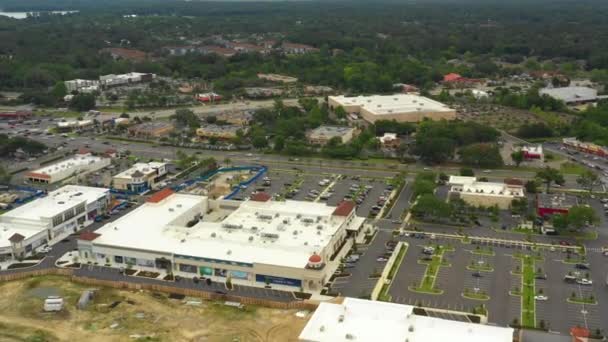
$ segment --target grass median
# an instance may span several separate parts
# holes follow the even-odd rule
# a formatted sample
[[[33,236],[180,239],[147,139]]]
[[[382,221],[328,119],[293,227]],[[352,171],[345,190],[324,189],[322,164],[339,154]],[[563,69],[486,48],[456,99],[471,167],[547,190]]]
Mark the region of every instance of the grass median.
[[[392,265],[385,281],[378,296],[378,301],[390,301],[391,297],[389,293],[390,286],[396,274],[399,269],[404,258],[408,248],[408,244],[402,244],[400,249],[396,257],[395,261]]]
[[[522,286],[521,315],[522,325],[525,327],[529,327],[533,328],[536,326],[535,307],[535,270],[534,266],[535,262],[535,258],[530,256],[526,256],[522,258]]]
[[[407,288],[411,291],[414,292],[439,295],[443,293],[443,290],[436,288],[435,285],[437,277],[438,272],[441,267],[450,267],[451,265],[444,261],[443,258],[445,251],[454,250],[447,247],[437,245],[435,249],[431,258],[427,263],[426,259],[419,262],[427,265],[425,273],[420,283],[421,284],[415,284]]]

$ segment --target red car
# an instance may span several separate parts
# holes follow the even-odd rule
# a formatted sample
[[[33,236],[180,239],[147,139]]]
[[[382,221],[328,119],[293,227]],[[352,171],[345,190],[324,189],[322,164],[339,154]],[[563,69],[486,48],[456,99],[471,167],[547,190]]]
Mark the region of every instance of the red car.
[[[559,242],[560,244],[560,245],[564,246],[568,246],[572,245],[567,241],[563,240]]]

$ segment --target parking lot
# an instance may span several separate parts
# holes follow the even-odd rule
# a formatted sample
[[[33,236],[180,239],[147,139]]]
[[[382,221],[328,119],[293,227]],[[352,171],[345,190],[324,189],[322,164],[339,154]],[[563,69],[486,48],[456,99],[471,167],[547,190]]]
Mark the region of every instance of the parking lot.
[[[454,239],[400,237],[409,244],[404,260],[391,284],[389,292],[392,302],[442,309],[470,312],[474,308],[485,305],[490,323],[506,326],[515,322],[522,324],[523,260],[525,255],[534,260],[534,305],[536,327],[566,333],[573,325],[585,326],[594,331],[598,329],[608,330],[608,322],[600,317],[607,317],[608,310],[598,297],[604,298],[606,290],[606,264],[589,264],[574,252],[569,256],[560,247],[535,251],[520,244],[512,245],[495,243],[483,244],[464,244]],[[382,232],[365,251],[363,256],[349,272],[353,276],[337,281],[335,288],[345,295],[362,295],[361,275],[368,275],[374,267],[384,265],[377,258],[386,252],[386,242],[391,239],[390,232]],[[434,294],[418,291],[427,273],[428,263],[424,263],[424,246],[446,246],[441,264],[434,278]],[[585,284],[582,279],[593,279],[593,284]],[[568,275],[573,277],[571,283],[564,278]],[[372,282],[366,289],[371,289],[376,284]],[[580,298],[591,302],[583,304]]]
[[[364,178],[356,176],[349,177],[336,174],[306,174],[294,171],[270,170],[265,176],[260,178],[239,193],[234,199],[244,200],[250,197],[253,193],[262,191],[271,194],[274,198],[289,199],[301,201],[307,201],[324,202],[331,206],[335,206],[343,200],[354,200],[357,204],[357,215],[364,217],[372,217],[378,214],[387,201],[394,188],[388,185],[385,179]]]

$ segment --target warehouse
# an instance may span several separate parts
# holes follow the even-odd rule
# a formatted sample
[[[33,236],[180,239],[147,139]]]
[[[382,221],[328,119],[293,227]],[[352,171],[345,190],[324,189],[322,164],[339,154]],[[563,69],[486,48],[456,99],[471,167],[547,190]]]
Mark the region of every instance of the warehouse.
[[[91,155],[90,153],[85,153],[83,154],[78,154],[70,158],[35,170],[30,172],[26,173],[25,177],[32,182],[52,184],[66,179],[75,176],[97,171],[111,165],[111,159]]]
[[[306,342],[328,342],[343,341],[374,342],[378,341],[387,342],[421,341],[430,342],[462,341],[473,342],[513,342],[514,329],[445,319],[419,314],[413,306],[400,304],[352,298],[347,297],[340,303],[322,302],[316,310],[299,336],[299,341]]]
[[[7,212],[0,216],[0,257],[25,257],[31,254],[36,248],[45,244],[51,244],[58,241],[92,223],[98,215],[105,213],[110,199],[109,189],[69,185],[49,193],[46,197],[40,198]]]
[[[352,113],[357,114],[370,123],[380,120],[394,120],[398,122],[418,122],[424,119],[441,120],[441,119],[452,120],[456,119],[456,111],[439,102],[421,96],[410,94],[397,94],[393,95],[381,95],[350,97],[340,96],[332,96],[328,97],[328,103],[331,110],[341,107],[348,113]]]
[[[308,131],[307,130],[306,135],[307,140],[310,144],[317,145],[326,145],[330,140],[334,138],[338,138],[340,142],[344,144],[349,142],[356,136],[358,132],[356,128],[345,126],[335,126],[323,125]]]
[[[120,190],[136,192],[139,193],[152,188],[161,178],[167,174],[167,164],[162,162],[150,162],[148,163],[136,163],[131,168],[113,176],[113,188]]]
[[[478,207],[481,206],[488,207],[496,205],[501,209],[508,209],[514,199],[524,198],[524,186],[511,182],[506,183],[492,182],[485,182],[479,181],[474,177],[454,176],[450,176],[448,183],[450,187],[449,193],[450,199],[460,198],[470,205]]]
[[[343,202],[335,208],[322,203],[286,201],[271,201],[269,195],[261,192],[248,201],[210,200],[206,197],[184,194],[175,194],[169,188],[152,195],[146,203],[128,214],[90,234],[83,235],[77,243],[82,259],[122,267],[127,266],[142,270],[150,270],[162,273],[169,271],[186,277],[201,276],[215,280],[257,286],[286,287],[318,292],[337,268],[341,256],[350,246],[351,239],[346,238],[359,232],[365,218],[355,216],[355,206],[353,202]]]

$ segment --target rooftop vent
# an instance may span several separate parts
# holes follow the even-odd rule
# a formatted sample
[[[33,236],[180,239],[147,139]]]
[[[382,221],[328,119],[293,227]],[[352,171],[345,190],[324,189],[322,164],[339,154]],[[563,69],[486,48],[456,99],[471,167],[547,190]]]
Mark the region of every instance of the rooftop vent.
[[[340,322],[340,323],[344,321],[344,315],[339,315],[338,322]]]
[[[174,209],[173,208],[169,208],[168,211],[170,212],[174,212]]]
[[[177,204],[176,206],[179,208],[183,207],[182,206],[182,204]]]
[[[253,236],[249,236],[248,241],[251,242],[255,239],[254,238]]]
[[[211,237],[214,238],[216,237],[216,233],[214,231],[212,234],[211,232]]]
[[[180,242],[182,243],[186,242],[186,239],[181,239]]]

